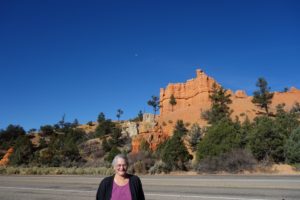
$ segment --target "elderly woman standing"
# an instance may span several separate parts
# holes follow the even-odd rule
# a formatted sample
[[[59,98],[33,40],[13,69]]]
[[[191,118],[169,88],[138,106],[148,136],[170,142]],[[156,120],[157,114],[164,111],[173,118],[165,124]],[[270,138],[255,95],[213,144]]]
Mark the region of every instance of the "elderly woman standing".
[[[112,164],[115,171],[115,174],[109,177],[104,178],[101,182],[97,191],[96,200],[143,200],[145,199],[140,178],[134,175],[127,174],[128,164],[128,160],[125,155],[119,154],[113,160]]]

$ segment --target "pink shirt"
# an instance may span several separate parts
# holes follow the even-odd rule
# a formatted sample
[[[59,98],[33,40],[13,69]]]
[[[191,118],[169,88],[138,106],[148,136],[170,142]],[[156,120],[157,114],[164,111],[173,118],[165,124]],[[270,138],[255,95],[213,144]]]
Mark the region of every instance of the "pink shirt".
[[[124,186],[120,186],[115,183],[115,181],[113,181],[113,186],[111,200],[132,200],[131,195],[129,184],[129,182],[125,185]]]

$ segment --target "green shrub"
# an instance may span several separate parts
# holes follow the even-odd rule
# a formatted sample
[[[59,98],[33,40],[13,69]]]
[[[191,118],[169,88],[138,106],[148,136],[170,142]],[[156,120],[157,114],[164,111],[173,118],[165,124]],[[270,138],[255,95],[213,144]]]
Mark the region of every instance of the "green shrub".
[[[298,127],[298,128],[294,130],[288,139],[285,145],[285,153],[287,162],[292,164],[296,163],[300,163],[300,127]]]
[[[175,127],[173,135],[170,139],[166,141],[166,142],[163,146],[159,151],[161,151],[161,157],[162,161],[171,166],[172,169],[176,170],[178,169],[183,170],[187,170],[186,164],[192,157],[188,152],[183,142],[182,137],[185,136],[188,130],[186,129],[182,120],[178,120]]]
[[[20,170],[18,168],[12,167],[7,167],[6,172],[8,175],[15,174],[20,174]]]
[[[0,167],[0,174],[4,174],[2,175],[7,174],[7,171],[5,167]]]
[[[155,174],[168,173],[172,170],[170,166],[165,163],[161,161],[159,161],[155,163],[154,166],[153,166],[149,169],[149,173],[153,175]]]
[[[255,158],[260,161],[264,160],[265,161],[272,161],[279,162],[284,161],[284,137],[280,132],[276,131],[276,126],[273,120],[269,117],[265,116],[260,116],[262,117],[257,117],[254,122],[254,126],[250,134],[249,141],[250,148]]]
[[[241,143],[240,136],[240,130],[238,124],[226,119],[224,119],[215,123],[207,129],[206,133],[202,140],[199,142],[197,150],[197,160],[199,161],[202,159],[209,157],[218,156],[224,153],[231,151],[232,149],[239,148]]]
[[[209,157],[202,159],[196,167],[197,172],[200,173],[212,173],[223,172],[236,173],[241,172],[246,170],[249,171],[253,170],[257,163],[252,154],[249,152],[245,150],[241,149],[234,149],[236,150],[219,155],[220,156]]]
[[[111,168],[100,167],[90,168],[79,168],[73,167],[69,168],[61,167],[34,167],[30,168],[26,167],[27,168],[17,167],[0,167],[0,174],[7,175],[13,174],[34,175],[50,175],[48,174],[55,175],[85,175],[83,174],[92,175],[110,175],[114,174],[114,170]]]

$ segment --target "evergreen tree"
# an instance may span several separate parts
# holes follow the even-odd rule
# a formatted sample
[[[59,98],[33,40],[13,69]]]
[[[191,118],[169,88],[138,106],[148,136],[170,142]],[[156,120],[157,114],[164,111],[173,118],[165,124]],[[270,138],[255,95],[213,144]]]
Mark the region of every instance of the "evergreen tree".
[[[173,134],[173,135],[181,138],[182,137],[186,135],[188,131],[188,130],[185,126],[183,120],[178,120],[176,123],[175,128]]]
[[[115,146],[113,146],[109,153],[105,158],[104,160],[109,161],[107,162],[111,163],[115,156],[121,153],[121,151]]]
[[[204,158],[210,158],[208,157],[218,156],[224,153],[226,153],[234,149],[236,149],[240,147],[240,127],[234,122],[230,120],[223,118],[223,119],[219,121],[214,123],[212,126],[208,127],[205,135],[199,143],[198,145],[197,152],[197,159],[198,161]]]
[[[123,113],[124,113],[123,110],[119,109],[117,111],[116,117],[118,118],[118,122],[120,118]]]
[[[296,113],[292,112],[287,112],[284,110],[285,104],[280,104],[276,106],[276,110],[275,123],[274,121],[275,127],[274,125],[275,131],[276,131],[280,134],[282,134],[285,138],[286,139],[290,136],[293,130],[297,128],[300,124],[298,119],[298,115]]]
[[[62,118],[58,123],[58,124],[61,129],[64,128],[65,124],[65,114],[63,114]]]
[[[105,152],[109,152],[111,149],[111,147],[107,141],[106,137],[104,137],[104,139],[102,141],[102,147]]]
[[[46,149],[41,153],[40,157],[42,164],[49,166],[56,167],[63,165],[63,166],[68,167],[72,166],[82,159],[79,152],[78,145],[83,142],[87,139],[86,136],[85,132],[79,129],[74,129],[70,128],[63,134],[51,135],[49,144],[47,149]]]
[[[250,134],[249,141],[249,145],[252,152],[256,159],[265,161],[269,161],[280,162],[284,161],[284,148],[283,150],[284,142],[284,135],[276,130],[274,120],[267,116],[261,116],[254,119],[254,126]]]
[[[42,136],[49,136],[54,134],[54,128],[50,125],[43,125],[45,126],[41,126],[40,129]]]
[[[300,163],[300,127],[296,128],[298,129],[293,130],[292,134],[291,134],[286,143],[284,147],[285,151],[286,159],[287,162],[292,164],[296,163]]]
[[[268,85],[267,81],[263,78],[259,78],[256,84],[256,86],[260,89],[253,93],[253,97],[252,102],[259,107],[265,110],[267,115],[269,115],[269,105],[272,103],[272,99],[274,94],[270,92],[270,87],[268,87]]]
[[[15,144],[15,142],[20,136],[24,136],[26,133],[22,126],[16,125],[15,125],[9,124],[6,129],[1,131],[0,132],[0,148],[7,149]]]
[[[239,136],[240,144],[240,148],[243,149],[249,147],[247,146],[249,143],[249,136],[252,130],[253,126],[248,117],[247,116],[245,120],[241,125],[240,133]]]
[[[160,104],[159,99],[157,96],[152,96],[152,98],[147,102],[149,106],[152,106],[153,108],[154,114],[154,118],[155,120],[156,113],[159,109],[160,108]]]
[[[143,120],[143,113],[141,109],[138,114],[138,119],[141,123]]]
[[[192,157],[188,152],[183,142],[182,137],[187,133],[187,129],[184,126],[184,125],[182,121],[178,121],[176,126],[172,137],[163,145],[163,149],[159,150],[161,151],[161,158],[163,162],[170,166],[174,169],[177,169],[186,170],[186,162],[193,158]]]
[[[101,112],[98,116],[98,126],[96,127],[95,136],[97,137],[101,137],[105,135],[111,134],[114,128],[115,128],[115,124],[109,119],[105,119],[105,117],[104,113]]]
[[[232,103],[232,100],[230,99],[231,95],[229,94],[227,94],[227,90],[221,87],[218,87],[214,82],[211,95],[208,97],[210,98],[212,103],[211,105],[211,109],[205,113],[204,114],[204,118],[207,119],[209,124],[212,124],[217,122],[224,118],[229,119],[231,114],[231,111],[228,105]]]
[[[198,143],[200,142],[201,134],[201,130],[200,126],[196,123],[194,123],[191,128],[191,129],[188,133],[188,141],[192,150],[192,151],[196,151]]]
[[[114,127],[112,133],[111,138],[108,143],[109,143],[109,144],[111,147],[116,146],[121,146],[122,142],[121,138],[122,134],[121,132],[123,131],[118,127]]]
[[[173,111],[173,106],[177,104],[177,102],[173,94],[170,96],[169,104],[170,104],[172,108],[172,113]]]
[[[28,165],[31,160],[33,157],[33,146],[30,140],[27,135],[23,135],[19,137],[18,138],[15,143],[14,147],[14,151],[10,158],[10,164],[13,165],[17,166],[23,164]]]
[[[101,123],[105,121],[105,119],[106,121],[105,116],[103,112],[100,112],[100,114],[98,116],[97,122],[100,124]]]

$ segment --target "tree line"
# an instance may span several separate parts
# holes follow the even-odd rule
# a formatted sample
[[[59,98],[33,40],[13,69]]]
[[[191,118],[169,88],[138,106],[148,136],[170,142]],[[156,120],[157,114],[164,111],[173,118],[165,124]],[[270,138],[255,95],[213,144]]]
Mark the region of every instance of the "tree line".
[[[190,125],[180,120],[176,122],[172,136],[158,146],[154,152],[146,140],[141,141],[139,154],[131,154],[131,138],[123,134],[120,119],[124,111],[118,108],[116,115],[117,122],[106,118],[104,113],[100,112],[98,116],[95,131],[89,134],[78,128],[79,123],[76,119],[71,123],[65,121],[65,115],[57,124],[41,126],[39,131],[33,130],[28,131],[38,133],[40,139],[38,145],[33,145],[31,141],[33,134],[27,134],[21,126],[15,125],[10,125],[4,130],[0,130],[0,149],[7,149],[13,145],[14,151],[10,160],[10,165],[19,166],[85,166],[92,160],[95,166],[109,166],[112,159],[115,155],[122,152],[129,155],[129,159],[132,164],[130,170],[134,172],[144,173],[148,172],[153,174],[163,172],[167,173],[173,170],[187,170],[194,169],[200,172],[209,172],[226,171],[235,172],[252,169],[258,164],[284,163],[293,164],[300,163],[300,126],[299,122],[300,106],[297,102],[290,110],[286,109],[284,104],[277,105],[275,113],[269,111],[273,95],[265,78],[259,78],[256,85],[258,89],[254,92],[252,102],[263,111],[251,122],[245,114],[240,114],[246,119],[242,121],[238,117],[232,118],[231,102],[231,96],[226,89],[214,84],[209,97],[212,103],[209,110],[202,113],[201,117],[209,122],[207,127],[200,127],[197,123]],[[152,96],[147,103],[153,108],[154,116],[160,107],[159,97]],[[173,109],[177,102],[175,97],[171,94],[169,102]],[[141,122],[143,115],[141,110],[133,121]],[[95,126],[95,123],[88,122],[88,126]]]

